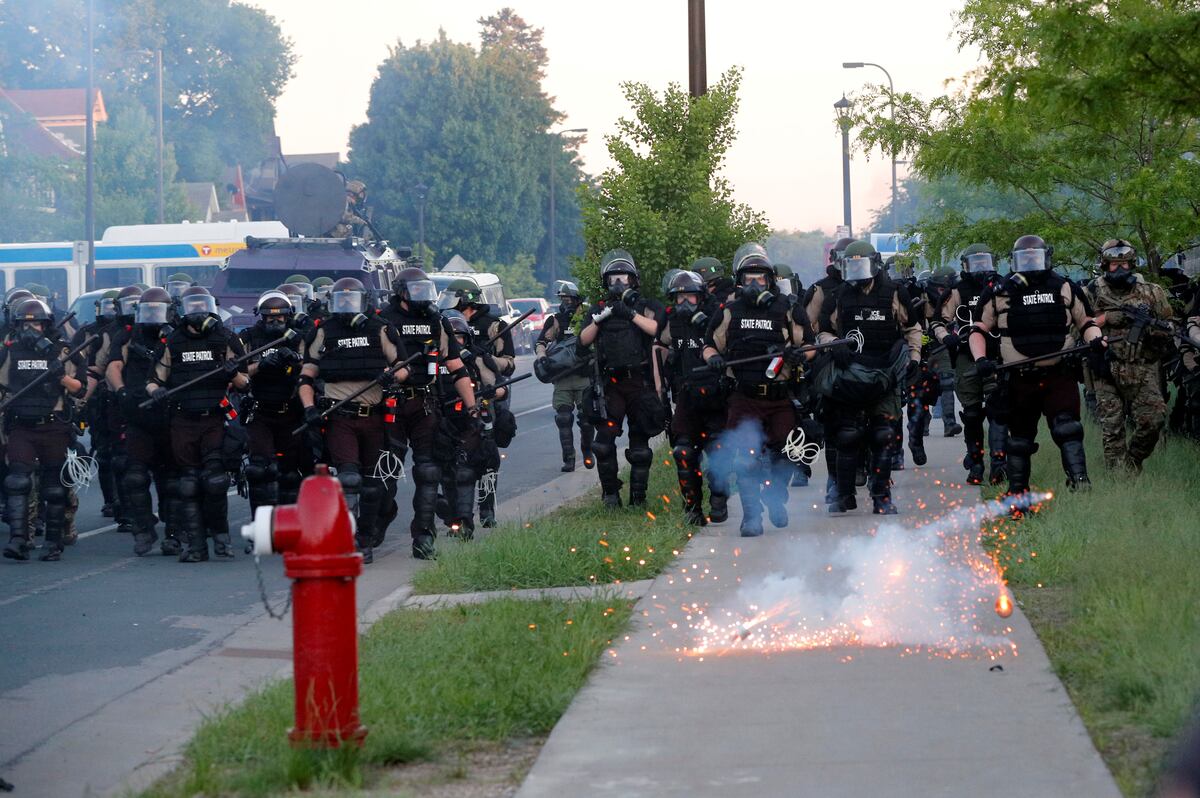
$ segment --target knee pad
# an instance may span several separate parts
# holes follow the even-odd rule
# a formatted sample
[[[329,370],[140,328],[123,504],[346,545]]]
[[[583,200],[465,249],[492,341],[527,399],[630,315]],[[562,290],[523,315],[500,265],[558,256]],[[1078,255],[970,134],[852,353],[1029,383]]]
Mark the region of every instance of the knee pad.
[[[364,478],[361,482],[361,496],[365,502],[381,502],[386,494],[383,484],[380,480],[373,478]]]
[[[278,466],[274,461],[270,461],[262,457],[255,456],[250,458],[245,467],[245,475],[248,482],[253,483],[261,483],[274,481],[278,476]]]
[[[861,444],[863,436],[861,428],[846,426],[837,428],[836,439],[836,444],[839,449],[852,449],[857,447]]]
[[[672,453],[675,463],[679,469],[697,470],[699,466],[699,450],[695,447],[682,442],[673,447]]]
[[[653,451],[647,447],[630,447],[625,450],[625,458],[630,465],[647,466],[651,464],[653,460]]]
[[[1023,456],[1027,457],[1031,456],[1037,451],[1038,447],[1035,442],[1027,438],[1010,437],[1007,444],[1007,451],[1009,455]]]
[[[363,478],[356,465],[350,464],[346,464],[338,467],[337,478],[342,487],[344,495],[356,495],[360,493],[363,485]]]
[[[128,469],[129,465],[129,458],[123,444],[118,447],[112,447],[111,465],[114,471],[120,473]]]
[[[616,451],[616,447],[611,439],[598,437],[592,444],[592,450],[594,455],[599,459],[603,460],[615,457]]]
[[[424,485],[435,485],[439,482],[441,474],[441,469],[437,464],[431,461],[422,461],[414,464],[413,469],[413,478],[416,483]]]
[[[1060,413],[1054,417],[1050,425],[1051,436],[1055,443],[1060,446],[1064,443],[1072,441],[1081,441],[1084,437],[1084,429],[1080,420],[1065,413]]]
[[[960,413],[961,420],[964,425],[982,424],[985,417],[984,409],[982,405],[974,404],[976,405],[964,406]]]
[[[127,491],[141,491],[148,490],[150,483],[150,475],[149,471],[145,465],[140,463],[131,463],[129,467],[125,472],[123,476],[123,483]]]
[[[473,485],[476,479],[476,473],[475,469],[464,463],[458,463],[454,466],[453,473],[453,477],[456,484],[460,486],[469,485]]]
[[[33,485],[32,476],[27,466],[21,465],[11,465],[8,473],[4,480],[4,488],[7,494],[12,495],[25,495],[31,492]]]
[[[555,409],[555,425],[561,429],[570,429],[573,423],[573,414],[571,406],[566,406]]]
[[[41,479],[39,485],[40,498],[44,501],[60,505],[66,502],[67,491],[60,478],[59,467],[50,467],[42,470]]]
[[[871,445],[876,448],[885,448],[891,446],[897,437],[896,431],[890,423],[886,424],[877,424],[872,426],[871,431]]]
[[[201,487],[200,471],[193,469],[187,469],[181,473],[178,482],[179,496],[186,500],[195,500],[200,494]]]
[[[231,483],[229,474],[222,468],[218,465],[216,468],[210,467],[205,469],[202,479],[202,489],[205,495],[210,497],[217,496],[224,496],[227,492]]]

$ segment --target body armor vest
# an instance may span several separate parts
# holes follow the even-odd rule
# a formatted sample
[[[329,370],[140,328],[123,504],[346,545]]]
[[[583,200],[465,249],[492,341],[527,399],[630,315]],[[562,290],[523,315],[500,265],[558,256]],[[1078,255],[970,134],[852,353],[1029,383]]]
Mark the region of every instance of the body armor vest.
[[[692,316],[685,316],[668,309],[668,325],[671,342],[673,372],[670,376],[673,391],[678,399],[685,396],[690,400],[697,401],[718,397],[721,393],[720,375],[708,368],[695,373],[694,368],[706,366],[703,359],[704,329],[694,324]]]
[[[601,368],[605,370],[617,370],[644,367],[648,362],[650,338],[638,328],[632,319],[623,319],[611,316],[599,325],[598,332],[593,344],[598,354]],[[639,299],[633,307],[634,314],[641,314],[646,305],[644,301]]]
[[[398,302],[392,301],[381,314],[382,318],[393,327],[401,340],[408,355],[426,350],[428,346],[440,347],[443,332],[441,315],[432,311],[426,314],[409,312],[403,309]],[[411,386],[427,386],[434,380],[429,374],[429,358],[423,355],[416,358],[409,366],[410,376],[404,385]],[[449,352],[438,352],[442,359],[449,357]]]
[[[727,334],[726,360],[732,360],[759,355],[775,350],[781,353],[786,345],[790,343],[788,332],[790,307],[784,298],[776,297],[766,306],[752,305],[741,299],[736,300],[727,306],[730,312]],[[766,377],[767,362],[757,362],[731,367],[734,377],[740,387],[749,387],[773,382]]]
[[[62,354],[62,346],[56,341],[54,347],[46,352],[41,352],[23,344],[19,339],[13,341],[7,352],[9,364],[9,382],[10,396],[24,388],[48,370],[51,361]],[[19,422],[31,422],[40,421],[51,415],[65,392],[54,378],[46,378],[42,384],[11,402],[5,410],[5,416]]]
[[[143,427],[160,426],[166,424],[168,409],[163,403],[157,403],[146,409],[139,408],[138,404],[145,399],[146,387],[160,357],[163,343],[162,337],[169,333],[169,328],[154,326],[147,328],[142,325],[135,325],[120,336],[113,345],[118,351],[128,343],[122,369],[122,377],[129,399],[122,407],[127,421]]]
[[[320,355],[319,368],[321,378],[327,382],[342,382],[374,380],[389,364],[380,340],[380,332],[385,325],[377,319],[368,317],[365,323],[355,327],[338,316],[334,316],[320,327],[324,332],[323,348]]]
[[[289,366],[264,369],[261,365],[250,381],[252,394],[257,404],[279,411],[295,397],[301,370],[299,359]],[[282,335],[269,330],[261,323],[257,323],[244,332],[246,350],[256,349],[278,339]],[[265,350],[258,356],[259,360],[277,349],[287,349],[298,351],[299,341],[281,343],[274,348]],[[321,366],[323,372],[325,363],[323,355]]]
[[[1034,285],[1020,287],[1010,284],[1004,292],[1009,301],[1004,325],[999,332],[1009,336],[1014,348],[1024,357],[1034,357],[1060,351],[1063,347],[1070,328],[1070,319],[1062,294],[1063,278],[1050,272],[1044,280],[1040,280]]]
[[[854,329],[860,331],[865,339],[860,357],[865,364],[874,365],[890,362],[890,354],[897,341],[902,338],[902,332],[894,311],[895,283],[876,279],[869,293],[864,293],[853,286],[839,292],[836,301],[838,324],[838,336],[843,338]]]
[[[169,335],[166,345],[170,353],[171,368],[167,385],[168,389],[181,385],[222,365],[225,360],[232,334],[222,325],[215,325],[210,332],[198,335],[191,334],[186,325],[178,328]],[[172,396],[173,404],[185,413],[199,414],[217,409],[225,397],[229,380],[226,374],[219,372]]]

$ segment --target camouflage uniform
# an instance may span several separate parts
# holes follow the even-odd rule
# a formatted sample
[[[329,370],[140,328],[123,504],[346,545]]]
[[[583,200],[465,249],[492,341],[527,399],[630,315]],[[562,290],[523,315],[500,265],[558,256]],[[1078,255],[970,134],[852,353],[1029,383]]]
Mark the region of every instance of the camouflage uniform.
[[[1170,337],[1147,326],[1136,345],[1114,339],[1129,335],[1136,322],[1135,316],[1122,310],[1120,306],[1132,306],[1147,311],[1157,319],[1170,321],[1175,318],[1166,290],[1156,284],[1145,282],[1139,274],[1134,285],[1128,292],[1115,288],[1102,278],[1094,280],[1088,290],[1095,314],[1104,314],[1103,332],[1110,340],[1108,361],[1111,375],[1093,374],[1096,394],[1098,419],[1101,426],[1105,464],[1109,469],[1124,468],[1140,471],[1142,463],[1153,451],[1166,420],[1167,408],[1161,388],[1161,361],[1170,349]]]

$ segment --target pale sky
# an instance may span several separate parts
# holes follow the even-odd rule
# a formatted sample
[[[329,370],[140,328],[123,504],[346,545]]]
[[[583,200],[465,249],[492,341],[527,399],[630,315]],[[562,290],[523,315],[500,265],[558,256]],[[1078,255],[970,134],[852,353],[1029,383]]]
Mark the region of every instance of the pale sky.
[[[732,64],[744,67],[737,138],[724,170],[739,199],[766,213],[773,229],[834,229],[842,214],[840,142],[831,107],[844,91],[849,95],[867,82],[884,82],[883,72],[873,68],[844,70],[842,61],[874,61],[889,69],[897,89],[929,96],[942,92],[945,80],[957,78],[979,65],[975,51],[958,52],[952,15],[962,4],[953,0],[857,0],[826,1],[707,0],[707,60],[710,85]],[[545,87],[566,117],[562,128],[588,127],[589,133],[580,150],[588,173],[598,174],[611,163],[603,139],[628,110],[618,83],[637,79],[659,90],[674,80],[687,87],[687,0],[609,0],[603,3],[550,0],[246,0],[274,15],[300,56],[293,77],[278,103],[277,129],[286,153],[346,151],[350,127],[365,120],[370,87],[390,44],[432,40],[443,27],[450,39],[478,46],[478,17],[490,15],[508,3],[530,24],[542,28],[549,57]],[[889,193],[889,160],[876,151],[869,160],[856,151],[851,167],[854,229],[858,232]]]

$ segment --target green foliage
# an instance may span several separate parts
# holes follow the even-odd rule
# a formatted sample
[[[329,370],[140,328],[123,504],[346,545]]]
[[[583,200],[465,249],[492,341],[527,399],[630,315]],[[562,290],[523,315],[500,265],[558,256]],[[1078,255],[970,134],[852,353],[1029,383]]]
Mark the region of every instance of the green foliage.
[[[290,75],[295,56],[275,21],[261,10],[232,0],[132,0],[95,5],[96,84],[108,102],[135,100],[147,109],[156,106],[155,48],[163,50],[165,139],[174,145],[182,174],[187,180],[217,181],[224,165],[254,166],[266,154],[273,131],[274,104]],[[39,0],[35,2],[0,3],[0,85],[19,88],[54,88],[85,85],[85,3],[75,0]]]
[[[128,104],[111,110],[110,123],[105,126],[103,138],[98,136],[96,154],[96,227],[98,233],[114,224],[145,224],[157,221],[157,156],[154,119],[139,104]],[[191,214],[182,187],[175,180],[177,169],[171,147],[164,147],[164,217],[167,221],[188,218]]]
[[[510,264],[497,264],[478,263],[474,265],[479,271],[495,273],[500,279],[507,297],[541,297],[546,295],[547,287],[536,275],[534,267],[534,258],[530,255],[518,255]]]
[[[577,602],[500,600],[439,610],[399,610],[381,619],[362,640],[360,650],[360,697],[362,722],[370,729],[362,750],[349,747],[333,751],[293,749],[285,736],[292,720],[294,688],[290,680],[275,683],[250,696],[246,701],[207,720],[186,748],[183,766],[143,794],[144,798],[203,795],[273,795],[313,787],[350,788],[369,786],[390,767],[420,759],[436,759],[480,742],[547,735],[589,675],[603,651],[627,624],[632,605],[629,601],[598,599]]]
[[[64,162],[56,158],[12,155],[0,159],[0,242],[14,242],[72,240],[80,233],[83,211],[83,164],[76,162]]]
[[[376,225],[393,241],[417,240],[419,203],[414,188],[422,183],[428,187],[425,208],[426,241],[446,258],[458,253],[470,261],[512,263],[519,255],[538,252],[538,263],[546,263],[548,220],[548,183],[553,159],[556,183],[558,252],[561,259],[580,250],[576,209],[573,188],[582,180],[571,141],[547,132],[561,118],[539,85],[546,54],[540,44],[541,33],[507,9],[497,16],[483,20],[482,49],[450,41],[443,32],[432,42],[392,48],[372,87],[367,122],[351,131],[350,172],[368,182]]]
[[[1191,3],[1126,0],[1100,4],[1071,0],[1046,4],[1029,0],[970,0],[959,17],[961,42],[980,47],[991,63],[959,92],[925,101],[910,94],[874,90],[856,102],[861,145],[910,154],[914,174],[932,183],[955,178],[979,192],[994,192],[1006,208],[991,215],[975,215],[944,207],[915,225],[921,233],[937,234],[943,249],[954,250],[977,239],[1008,248],[1016,234],[1036,232],[1054,244],[1059,262],[1092,263],[1103,240],[1118,236],[1133,240],[1155,273],[1165,258],[1192,240],[1200,206],[1200,166],[1188,154],[1198,150],[1194,110],[1163,99],[1180,76],[1176,70],[1160,73],[1139,68],[1141,50],[1158,52],[1164,45],[1128,47],[1133,31],[1176,30]],[[888,109],[895,102],[895,122],[888,120]]]
[[[622,83],[623,93],[633,110],[633,118],[618,120],[619,133],[607,138],[608,151],[616,164],[600,177],[598,189],[581,188],[586,253],[574,268],[581,287],[594,296],[599,294],[598,262],[607,250],[618,247],[628,250],[638,264],[643,291],[658,293],[663,274],[671,268],[685,268],[698,257],[714,256],[728,263],[737,247],[746,242],[765,240],[769,231],[764,215],[743,204],[734,203],[729,182],[718,173],[736,134],[735,120],[741,72],[733,67],[702,97],[693,98],[677,84],[670,84],[660,96],[643,83]]]
[[[1186,439],[1168,438],[1145,464],[1145,473],[1134,479],[1124,472],[1112,473],[1102,468],[1100,430],[1087,422],[1086,441],[1094,488],[1087,493],[1058,492],[1063,478],[1058,456],[1044,425],[1041,430],[1042,451],[1034,458],[1032,484],[1055,491],[1055,498],[1041,511],[1019,522],[1005,521],[991,540],[1009,579],[1101,753],[1127,795],[1150,795],[1171,740],[1186,723],[1200,697],[1200,616],[1194,611],[1200,600],[1200,576],[1193,564],[1200,558],[1200,540],[1195,533],[1195,513],[1187,497],[1195,496],[1200,448]]]

